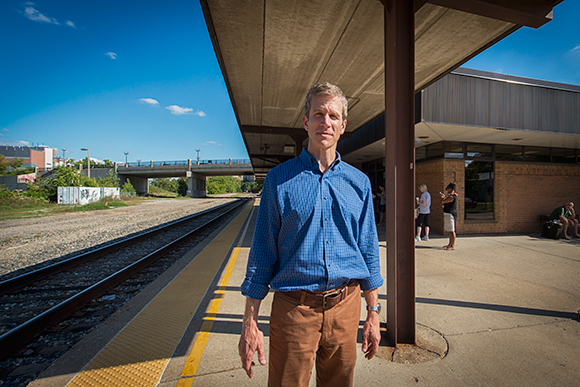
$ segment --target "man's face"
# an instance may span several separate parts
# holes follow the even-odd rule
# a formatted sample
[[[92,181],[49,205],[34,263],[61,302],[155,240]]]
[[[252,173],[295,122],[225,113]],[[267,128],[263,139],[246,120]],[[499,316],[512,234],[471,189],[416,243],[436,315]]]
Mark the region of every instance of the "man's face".
[[[565,208],[569,211],[571,211],[573,209],[574,205],[573,203],[569,203],[565,205]]]
[[[342,119],[342,104],[339,97],[324,95],[319,95],[312,98],[309,117],[303,116],[303,121],[304,127],[307,131],[310,140],[309,145],[321,150],[335,147],[340,137],[345,131],[346,121]]]

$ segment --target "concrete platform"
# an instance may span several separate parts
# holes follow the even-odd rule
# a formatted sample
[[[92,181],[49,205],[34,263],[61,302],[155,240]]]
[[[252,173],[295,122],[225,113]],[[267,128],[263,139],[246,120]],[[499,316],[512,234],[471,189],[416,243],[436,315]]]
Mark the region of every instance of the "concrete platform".
[[[435,348],[446,347],[444,352],[419,361],[412,354],[407,360],[403,357],[390,361],[384,352],[368,362],[360,351],[355,376],[355,386],[580,386],[580,239],[555,241],[532,236],[458,236],[456,251],[445,251],[440,247],[447,244],[447,237],[433,236],[429,242],[416,242],[416,282],[418,338],[435,341]],[[267,366],[256,366],[253,379],[249,379],[241,368],[237,347],[245,301],[239,290],[244,274],[257,208],[246,212],[251,222],[239,222],[232,245],[227,247],[223,261],[194,314],[171,358],[167,359],[158,380],[159,386],[263,386],[267,384]],[[155,298],[173,277],[177,278],[194,259],[190,258],[174,270],[116,314],[113,318],[86,338],[33,382],[31,386],[65,386],[126,326]],[[261,327],[267,339],[271,293],[262,304],[260,315]],[[380,229],[381,253],[385,260],[384,230]],[[135,381],[132,385],[154,385],[158,383]],[[381,292],[383,306],[386,298],[384,287]],[[223,245],[229,239],[215,238]],[[191,281],[196,281],[195,274],[189,273]]]

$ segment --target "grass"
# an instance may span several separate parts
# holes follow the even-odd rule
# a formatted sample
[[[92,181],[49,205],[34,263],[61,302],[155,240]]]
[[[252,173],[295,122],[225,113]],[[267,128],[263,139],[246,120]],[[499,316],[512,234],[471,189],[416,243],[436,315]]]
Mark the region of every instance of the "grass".
[[[175,198],[179,195],[175,192],[168,191],[162,188],[154,186],[155,185],[150,185],[149,188],[149,195],[151,196],[158,197],[171,198]]]
[[[139,204],[152,199],[141,197],[123,197],[117,200],[106,198],[98,202],[90,203],[84,206],[76,205],[61,205],[54,203],[50,203],[40,200],[36,200],[22,197],[20,198],[5,198],[0,198],[0,221],[15,219],[41,217],[51,215],[75,212],[84,211],[90,211],[105,210]]]

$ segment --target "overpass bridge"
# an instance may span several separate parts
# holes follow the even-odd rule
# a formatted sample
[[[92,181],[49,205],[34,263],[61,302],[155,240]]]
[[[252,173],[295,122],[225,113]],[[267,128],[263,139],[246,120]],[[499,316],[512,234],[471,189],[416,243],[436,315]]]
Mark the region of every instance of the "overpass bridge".
[[[244,159],[195,160],[188,159],[179,161],[142,161],[126,163],[115,163],[115,172],[119,176],[121,185],[129,180],[139,194],[145,194],[149,192],[149,184],[148,179],[155,178],[186,177],[188,182],[188,188],[187,195],[191,197],[205,197],[207,193],[206,188],[206,180],[207,176],[222,176],[253,175],[254,173],[250,160]]]

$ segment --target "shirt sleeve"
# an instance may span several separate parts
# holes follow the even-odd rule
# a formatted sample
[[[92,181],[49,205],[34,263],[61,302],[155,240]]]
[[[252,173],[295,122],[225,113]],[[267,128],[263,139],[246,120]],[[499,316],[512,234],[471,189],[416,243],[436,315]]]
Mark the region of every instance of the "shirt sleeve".
[[[262,192],[255,230],[249,255],[245,279],[242,284],[241,289],[244,296],[256,299],[262,299],[268,294],[270,281],[273,275],[278,259],[278,255],[277,240],[280,228],[280,216],[277,201],[277,188],[275,183],[275,179],[269,173],[265,179]]]
[[[368,269],[370,276],[359,281],[362,291],[379,288],[383,283],[383,279],[380,272],[380,258],[378,237],[375,222],[374,210],[372,200],[372,195],[369,182],[367,178],[367,183],[364,207],[361,216],[361,223],[359,241],[359,247]]]

